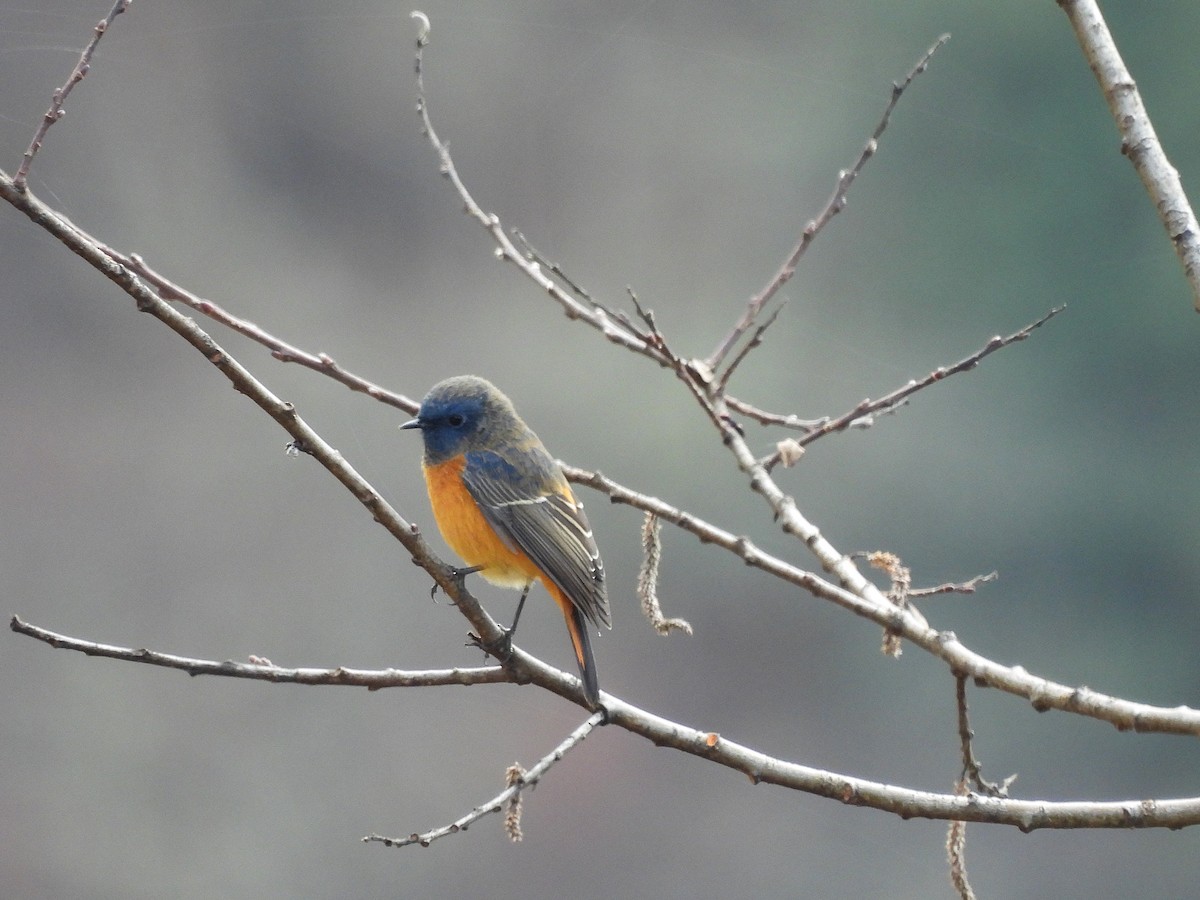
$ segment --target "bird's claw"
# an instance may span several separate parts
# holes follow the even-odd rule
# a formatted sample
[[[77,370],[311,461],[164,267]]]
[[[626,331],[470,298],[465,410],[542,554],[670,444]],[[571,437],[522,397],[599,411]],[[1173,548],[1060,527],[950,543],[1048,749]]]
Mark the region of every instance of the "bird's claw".
[[[473,632],[469,633],[466,646],[471,646],[482,650],[485,654],[493,657],[502,663],[507,662],[511,657],[513,652],[512,633],[510,629],[501,629],[501,637],[493,641],[485,641],[478,635]]]

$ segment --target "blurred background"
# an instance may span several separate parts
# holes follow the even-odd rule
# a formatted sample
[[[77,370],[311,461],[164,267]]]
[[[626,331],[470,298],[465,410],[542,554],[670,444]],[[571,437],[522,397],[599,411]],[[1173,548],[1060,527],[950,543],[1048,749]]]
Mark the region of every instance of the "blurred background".
[[[869,430],[824,439],[779,480],[839,550],[892,549],[926,586],[998,569],[1001,579],[973,596],[928,599],[922,610],[977,651],[1055,679],[1159,705],[1200,704],[1198,524],[1200,315],[1063,15],[1053,2],[573,2],[428,0],[434,35],[426,58],[430,111],[475,196],[611,305],[632,285],[681,353],[707,355],[776,267],[874,128],[891,88],[943,31],[954,37],[903,99],[877,155],[787,287],[788,309],[735,381],[735,393],[764,407],[811,416],[842,413],[1067,303],[1068,311],[1025,342],[928,391]],[[611,729],[593,735],[526,798],[523,844],[510,845],[496,816],[424,850],[360,845],[369,831],[403,835],[447,823],[495,794],[514,759],[530,766],[582,720],[582,710],[528,687],[367,691],[273,686],[85,658],[7,632],[0,642],[0,879],[5,897],[886,897],[949,897],[943,823],[908,821],[768,786]],[[441,377],[471,371],[499,383],[557,456],[661,496],[808,567],[812,559],[777,531],[678,382],[565,316],[493,251],[443,179],[413,111],[411,9],[393,4],[181,0],[136,4],[113,27],[34,166],[30,189],[96,236],[280,336],[415,399]],[[0,298],[0,582],[4,614],[94,640],[217,659],[263,655],[282,665],[418,668],[478,664],[460,615],[429,598],[429,578],[314,461],[285,456],[286,436],[186,345],[16,211],[3,208]],[[657,713],[804,764],[935,791],[950,791],[958,771],[952,682],[943,666],[911,648],[896,662],[879,655],[879,630],[666,528],[662,596],[668,614],[689,618],[697,634],[659,639],[640,617],[634,595],[640,515],[584,493],[610,574],[615,626],[596,645],[602,688]],[[1019,772],[1018,797],[1056,799],[1197,796],[1197,742],[1132,734],[972,689],[976,752],[992,779]],[[1052,833],[970,826],[967,864],[980,897],[1184,896],[1193,892],[1200,831]],[[209,324],[212,333],[327,438],[407,517],[433,533],[414,435],[397,432],[402,415]],[[1200,4],[1110,5],[1109,22],[1185,186],[1199,183]],[[0,3],[0,162],[10,173],[109,0]],[[571,667],[561,619],[537,591],[518,638],[525,649]],[[477,593],[503,621],[517,596],[479,583]],[[754,427],[749,437],[764,454],[780,435]]]

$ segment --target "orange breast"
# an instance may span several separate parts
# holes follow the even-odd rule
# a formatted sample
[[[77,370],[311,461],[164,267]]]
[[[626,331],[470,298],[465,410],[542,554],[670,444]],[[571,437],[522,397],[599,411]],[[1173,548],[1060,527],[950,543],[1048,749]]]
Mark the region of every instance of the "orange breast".
[[[509,587],[522,588],[540,575],[539,571],[524,554],[509,548],[497,535],[463,484],[462,476],[465,460],[460,456],[434,466],[423,466],[433,512],[442,536],[454,551],[470,566],[482,566],[481,576],[496,584]]]

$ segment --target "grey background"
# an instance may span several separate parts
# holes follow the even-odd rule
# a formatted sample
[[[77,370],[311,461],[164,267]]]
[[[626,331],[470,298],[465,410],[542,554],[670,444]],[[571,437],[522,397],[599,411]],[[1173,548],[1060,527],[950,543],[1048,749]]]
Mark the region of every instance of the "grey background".
[[[1200,316],[1063,16],[1053,2],[452,3],[432,0],[428,82],[434,119],[477,197],[613,304],[633,285],[681,351],[706,354],[774,269],[878,120],[890,86],[943,31],[954,36],[902,103],[876,157],[787,290],[791,305],[735,384],[739,393],[771,408],[832,415],[958,358],[1066,301],[1070,310],[1033,339],[930,391],[871,430],[824,440],[779,480],[839,549],[894,549],[925,585],[999,569],[1002,579],[973,598],[928,600],[926,614],[983,653],[1054,678],[1157,704],[1199,704],[1196,520]],[[525,843],[510,846],[494,817],[427,849],[390,850],[358,843],[368,831],[404,834],[448,822],[495,793],[513,759],[530,765],[582,719],[578,708],[518,686],[367,692],[206,679],[63,653],[10,633],[0,640],[0,883],[5,897],[949,897],[941,823],[911,822],[773,788],[610,729],[589,739],[526,799]],[[471,370],[499,382],[556,454],[662,496],[806,565],[808,557],[775,529],[678,383],[567,319],[513,270],[494,261],[486,234],[462,215],[412,112],[412,29],[407,6],[184,1],[135,4],[108,36],[37,161],[30,187],[86,229],[283,337],[415,398],[440,377]],[[79,637],[219,659],[264,655],[283,665],[427,667],[477,663],[453,609],[428,601],[428,578],[315,463],[284,456],[285,435],[168,331],[12,209],[3,209],[0,299],[0,588],[5,612]],[[597,644],[602,687],[653,711],[807,764],[931,790],[948,790],[957,774],[952,683],[942,665],[911,649],[897,662],[880,657],[878,630],[667,529],[663,602],[697,627],[695,638],[656,638],[635,609],[638,514],[584,494],[611,574],[615,629]],[[1195,742],[1132,734],[973,691],[977,751],[993,778],[1019,771],[1018,795],[1054,799],[1197,795]],[[981,897],[1185,896],[1194,890],[1198,832],[1037,833],[972,826],[968,862]],[[396,432],[401,416],[214,327],[214,334],[327,437],[407,516],[432,531],[414,436]],[[1110,21],[1184,184],[1196,184],[1199,5],[1110,3]],[[108,2],[0,4],[0,161],[12,172],[40,116]],[[561,620],[537,593],[518,642],[569,666]],[[515,595],[480,586],[489,609],[508,617]],[[775,436],[750,431],[763,453]]]

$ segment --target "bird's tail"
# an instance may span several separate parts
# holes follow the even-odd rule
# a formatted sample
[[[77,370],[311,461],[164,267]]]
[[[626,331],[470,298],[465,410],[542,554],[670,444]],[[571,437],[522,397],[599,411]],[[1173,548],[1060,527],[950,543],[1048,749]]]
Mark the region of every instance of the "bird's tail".
[[[569,634],[579,669],[585,697],[592,708],[599,706],[599,690],[596,665],[591,645],[590,632],[591,627],[581,610],[554,586],[549,592],[564,613]]]
[[[590,631],[591,627],[578,608],[572,607],[572,612],[568,619],[568,627],[575,652],[586,699],[591,707],[596,708],[599,704],[599,690],[595,659],[591,647]]]

